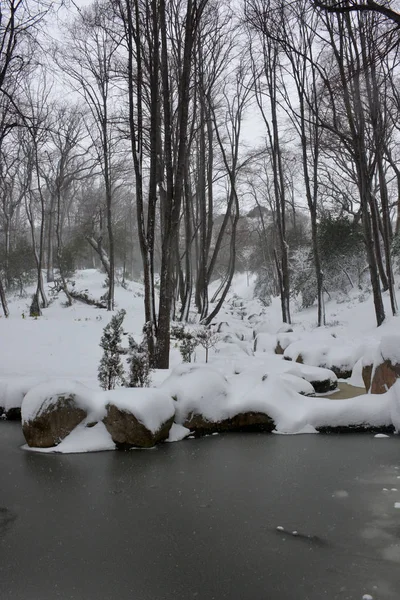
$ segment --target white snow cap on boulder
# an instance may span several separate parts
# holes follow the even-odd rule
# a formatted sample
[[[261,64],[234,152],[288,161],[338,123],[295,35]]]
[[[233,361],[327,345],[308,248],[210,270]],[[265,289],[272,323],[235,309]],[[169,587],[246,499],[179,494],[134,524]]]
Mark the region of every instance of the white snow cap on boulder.
[[[60,379],[39,384],[31,388],[27,393],[22,401],[21,412],[22,424],[31,421],[45,412],[51,409],[52,405],[56,403],[61,395],[68,395],[73,394],[76,405],[87,413],[90,420],[97,421],[101,420],[105,414],[104,401],[101,393],[75,381]]]
[[[105,405],[112,404],[121,411],[133,414],[139,422],[143,424],[150,432],[155,433],[164,425],[164,423],[173,417],[175,413],[175,406],[171,396],[162,389],[152,388],[121,388],[105,392]]]

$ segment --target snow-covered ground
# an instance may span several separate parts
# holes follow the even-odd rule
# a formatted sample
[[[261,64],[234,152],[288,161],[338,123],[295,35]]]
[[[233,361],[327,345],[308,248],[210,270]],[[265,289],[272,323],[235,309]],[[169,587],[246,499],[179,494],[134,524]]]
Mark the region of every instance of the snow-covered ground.
[[[376,348],[383,336],[400,334],[400,318],[390,316],[389,298],[384,296],[387,318],[381,328],[376,328],[372,296],[366,299],[357,291],[345,302],[328,301],[326,305],[327,327],[316,328],[316,307],[293,314],[293,333],[287,333],[287,327],[281,321],[279,299],[274,299],[270,307],[263,307],[253,296],[254,279],[244,274],[235,276],[230,294],[216,320],[218,340],[209,357],[210,366],[226,381],[230,406],[227,414],[240,408],[250,410],[263,409],[271,414],[282,432],[312,431],[319,424],[341,424],[347,417],[356,422],[380,420],[386,422],[399,413],[395,389],[386,396],[340,401],[307,398],[300,394],[309,393],[308,382],[323,375],[314,367],[322,366],[332,368],[340,363],[351,370],[356,364],[350,384],[361,385],[361,358]],[[59,293],[40,319],[29,318],[30,295],[26,298],[10,298],[10,319],[0,318],[0,406],[7,409],[20,404],[27,391],[37,384],[62,378],[82,383],[98,392],[97,370],[101,354],[99,343],[103,329],[111,317],[107,311],[77,302],[66,309],[64,295]],[[126,310],[124,329],[139,340],[144,320],[142,285],[131,282],[127,289],[116,286],[116,306]],[[97,299],[104,293],[104,275],[93,269],[75,274],[76,288],[89,291]],[[171,349],[170,370],[153,373],[152,384],[158,387],[182,361],[175,343]],[[83,442],[82,449],[112,448],[103,430],[92,428],[91,436],[97,440]],[[285,347],[288,342],[294,342],[284,350],[289,359],[300,353],[308,367],[287,361],[273,353],[278,339]],[[185,402],[194,404],[194,397],[203,398],[201,377],[191,398],[190,389],[186,389]],[[208,379],[207,400],[211,404],[221,391],[215,390]],[[78,446],[72,442],[79,436],[76,430],[63,443],[68,451]],[[205,350],[199,346],[194,356],[197,366],[205,362]],[[183,432],[176,427],[169,440],[181,439]],[[346,409],[338,413],[340,402],[346,402]],[[177,388],[183,384],[175,377]]]

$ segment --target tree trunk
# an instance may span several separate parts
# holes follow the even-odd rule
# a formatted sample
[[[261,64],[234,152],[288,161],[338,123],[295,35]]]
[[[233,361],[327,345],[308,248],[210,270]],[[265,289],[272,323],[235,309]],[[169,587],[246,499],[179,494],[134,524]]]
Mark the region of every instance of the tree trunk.
[[[3,284],[2,279],[0,273],[0,300],[1,302],[4,315],[7,319],[9,316],[9,311],[7,301]]]

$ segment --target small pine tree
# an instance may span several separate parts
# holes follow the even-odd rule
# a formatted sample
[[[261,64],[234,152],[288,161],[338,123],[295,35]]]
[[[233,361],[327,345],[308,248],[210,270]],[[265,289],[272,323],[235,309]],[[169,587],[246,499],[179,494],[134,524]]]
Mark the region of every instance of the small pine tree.
[[[149,387],[150,383],[150,376],[151,370],[150,366],[148,349],[144,340],[139,344],[135,341],[133,337],[129,335],[128,342],[129,340],[128,356],[127,360],[129,368],[129,372],[128,373],[129,377],[125,384],[128,387]]]
[[[199,343],[195,333],[186,330],[183,324],[180,323],[175,325],[171,329],[171,334],[180,342],[179,349],[181,354],[183,362],[190,363],[194,352]]]
[[[126,311],[122,309],[114,315],[104,329],[100,343],[103,353],[98,370],[98,377],[101,387],[105,390],[112,390],[118,385],[124,385],[124,370],[120,355],[126,354],[126,350],[122,349],[121,342],[124,331],[122,326]]]

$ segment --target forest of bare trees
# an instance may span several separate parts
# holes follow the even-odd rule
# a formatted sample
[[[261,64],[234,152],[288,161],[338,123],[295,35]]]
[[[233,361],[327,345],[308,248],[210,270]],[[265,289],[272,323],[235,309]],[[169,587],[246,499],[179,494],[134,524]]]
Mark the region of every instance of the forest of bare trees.
[[[216,319],[237,270],[257,275],[256,294],[267,305],[273,295],[281,298],[282,321],[290,323],[293,298],[303,306],[318,305],[318,325],[325,325],[324,299],[357,288],[373,294],[377,326],[386,319],[381,293],[388,291],[392,313],[397,314],[395,275],[400,255],[400,174],[399,15],[388,2],[323,2],[308,0],[123,0],[54,3],[43,0],[5,0],[0,7],[0,298],[3,314],[8,317],[7,297],[35,284],[30,313],[39,316],[47,306],[45,280],[64,293],[68,305],[74,302],[73,273],[79,268],[99,268],[105,273],[106,291],[99,304],[113,311],[115,286],[136,278],[144,283],[144,329],[151,365],[168,369],[171,322],[193,319],[208,325]]]

